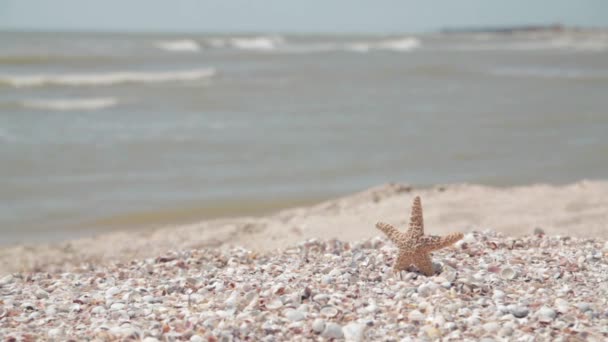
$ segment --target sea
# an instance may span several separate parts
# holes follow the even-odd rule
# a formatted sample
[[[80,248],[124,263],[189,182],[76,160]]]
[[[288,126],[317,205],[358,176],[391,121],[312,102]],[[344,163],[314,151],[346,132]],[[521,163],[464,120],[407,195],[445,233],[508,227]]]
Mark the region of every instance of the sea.
[[[176,226],[218,217],[265,214],[282,208],[309,204],[390,182],[402,182],[422,187],[461,182],[506,186],[540,183],[561,184],[586,179],[605,179],[608,175],[608,31],[565,31],[555,32],[541,31],[506,34],[477,33],[372,35],[193,34],[156,34],[0,32],[0,245],[47,242],[93,235],[113,230]]]

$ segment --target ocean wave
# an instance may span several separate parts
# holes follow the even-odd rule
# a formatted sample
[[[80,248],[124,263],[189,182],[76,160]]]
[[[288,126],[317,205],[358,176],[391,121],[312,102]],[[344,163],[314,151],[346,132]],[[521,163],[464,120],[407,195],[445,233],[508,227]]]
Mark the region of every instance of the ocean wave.
[[[156,43],[156,47],[167,51],[174,52],[197,52],[201,50],[200,45],[196,41],[188,39],[180,39],[182,40],[163,41]]]
[[[228,45],[238,49],[249,50],[261,50],[263,51],[274,50],[285,41],[281,36],[259,36],[261,37],[243,38],[232,38],[228,41]]]
[[[42,99],[26,100],[21,103],[23,107],[30,108],[51,110],[58,111],[85,110],[89,111],[96,110],[112,107],[118,104],[118,99],[111,97],[105,97],[103,98],[92,98],[70,99]]]
[[[195,81],[211,77],[215,74],[215,70],[211,68],[177,71],[139,72],[132,71],[84,74],[49,74],[27,75],[12,76],[0,75],[0,84],[7,84],[14,87],[32,87],[48,85],[73,86],[104,86],[125,83],[155,83],[185,81]]]
[[[419,39],[413,38],[402,38],[400,39],[396,39],[384,40],[377,42],[360,42],[348,44],[345,47],[346,50],[363,53],[368,52],[374,50],[384,50],[391,51],[404,52],[411,51],[420,47],[421,43]]]

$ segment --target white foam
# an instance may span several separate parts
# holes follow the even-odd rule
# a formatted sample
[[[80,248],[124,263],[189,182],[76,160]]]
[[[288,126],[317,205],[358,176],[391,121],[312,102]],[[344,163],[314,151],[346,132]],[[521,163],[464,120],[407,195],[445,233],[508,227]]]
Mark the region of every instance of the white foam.
[[[419,47],[421,44],[419,40],[415,38],[404,38],[402,39],[390,40],[386,40],[379,43],[375,46],[379,49],[387,50],[400,51],[410,51]]]
[[[347,44],[344,48],[349,51],[364,53],[374,50],[383,50],[403,52],[411,51],[420,47],[421,44],[419,40],[415,38],[407,37],[407,38],[384,40],[376,42],[359,42]]]
[[[116,98],[108,97],[102,98],[92,98],[70,99],[41,99],[29,100],[22,102],[23,106],[28,108],[43,109],[58,111],[87,110],[97,110],[112,107],[118,104],[118,100]]]
[[[279,45],[283,43],[283,38],[277,36],[273,36],[269,37],[259,36],[261,37],[245,38],[234,38],[230,39],[230,45],[235,48],[247,50],[260,50],[264,51],[271,50],[275,50]]]
[[[104,86],[125,83],[154,83],[184,81],[195,81],[211,77],[215,74],[215,70],[211,68],[176,71],[140,72],[131,71],[83,74],[46,74],[15,76],[6,76],[0,75],[0,83],[5,83],[15,87],[33,87],[47,85],[78,86]]]
[[[197,52],[201,50],[200,45],[196,41],[188,39],[181,39],[183,40],[163,41],[156,43],[157,47],[164,50],[174,52]]]

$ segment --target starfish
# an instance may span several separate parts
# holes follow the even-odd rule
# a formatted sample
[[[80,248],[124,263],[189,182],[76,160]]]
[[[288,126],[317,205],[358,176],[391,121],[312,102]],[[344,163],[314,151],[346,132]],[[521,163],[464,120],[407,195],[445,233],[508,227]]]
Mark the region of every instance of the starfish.
[[[379,222],[375,225],[379,230],[383,231],[388,237],[399,249],[399,253],[396,261],[394,265],[394,271],[398,272],[406,269],[411,265],[417,266],[418,270],[427,276],[433,275],[433,265],[429,253],[453,244],[464,237],[462,233],[453,233],[443,237],[437,236],[424,236],[424,230],[423,215],[420,197],[416,196],[413,203],[409,228],[406,233],[398,231],[395,227],[387,223]]]

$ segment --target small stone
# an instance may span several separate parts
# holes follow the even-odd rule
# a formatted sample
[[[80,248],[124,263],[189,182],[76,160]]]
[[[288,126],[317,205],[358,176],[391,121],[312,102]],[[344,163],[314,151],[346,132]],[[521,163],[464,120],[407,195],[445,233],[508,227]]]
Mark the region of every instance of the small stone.
[[[144,302],[151,303],[154,301],[154,297],[150,295],[146,295],[142,297],[142,299]]]
[[[508,326],[503,326],[498,332],[498,336],[503,337],[507,337],[512,335],[514,331],[512,327]]]
[[[462,240],[464,243],[471,244],[477,241],[473,233],[468,233],[466,234],[465,234]]]
[[[266,304],[266,308],[271,310],[275,310],[281,308],[283,305],[282,301],[278,298],[275,298],[271,300]]]
[[[529,309],[523,306],[517,305],[510,305],[509,308],[509,312],[514,316],[517,318],[523,318],[527,316],[529,312]]]
[[[556,317],[556,313],[553,309],[546,307],[541,307],[543,308],[539,309],[537,313],[539,321],[544,322],[551,322]]]
[[[45,313],[48,316],[52,316],[56,314],[57,313],[57,309],[55,305],[51,305],[47,307],[46,306]]]
[[[160,341],[156,338],[154,337],[150,337],[150,336],[145,338],[141,341],[144,342],[158,342]],[[189,340],[192,341],[192,339]]]
[[[576,304],[577,307],[580,311],[584,312],[592,310],[590,304],[585,302],[581,302],[581,303]]]
[[[35,292],[35,296],[39,299],[44,299],[49,298],[49,293],[47,292],[42,289],[38,288]]]
[[[5,285],[12,283],[14,279],[13,275],[9,274],[0,279],[0,286]]]
[[[106,309],[102,306],[96,306],[92,308],[91,311],[92,314],[102,314],[106,312]]]
[[[408,315],[408,319],[411,321],[422,321],[425,319],[425,315],[421,313],[421,312],[417,310],[412,310]]]
[[[329,275],[326,275],[322,276],[321,282],[324,284],[331,284],[333,282],[333,278]]]
[[[120,291],[121,290],[117,287],[112,287],[107,290],[106,290],[105,294],[106,298],[110,298],[119,293]]]
[[[567,312],[569,308],[569,302],[561,298],[557,298],[554,302],[558,312],[563,313]]]
[[[435,340],[439,339],[441,336],[441,331],[433,326],[426,325],[428,326],[425,326],[421,329],[430,339]]]
[[[48,330],[47,334],[49,338],[56,338],[60,337],[63,333],[62,329],[58,328],[54,328]]]
[[[190,337],[189,341],[192,342],[202,342],[204,341],[203,337],[202,337],[198,335],[194,335]]]
[[[315,319],[312,325],[312,330],[317,333],[320,333],[324,331],[325,327],[325,321],[322,319],[319,318]]]
[[[110,309],[115,311],[122,310],[127,306],[123,303],[113,303],[110,308]]]
[[[503,299],[505,295],[505,293],[503,291],[499,290],[494,290],[494,292],[492,296],[492,299],[496,300],[494,301],[499,301]]]
[[[364,334],[366,327],[364,324],[361,324],[352,322],[343,327],[343,331],[344,337],[346,341],[354,341],[356,342],[365,340],[364,339]]]
[[[294,322],[303,320],[305,317],[304,313],[294,309],[288,309],[283,312],[283,314],[284,316],[291,321],[293,321]]]
[[[420,285],[417,290],[417,291],[421,296],[426,297],[434,293],[438,286],[436,283],[426,283],[421,285]]]
[[[326,338],[330,338],[339,339],[344,337],[342,328],[339,324],[333,323],[328,323],[325,328],[321,336]]]
[[[493,333],[499,330],[500,326],[497,322],[490,322],[483,324],[483,326],[482,326],[485,331],[489,333]]]

